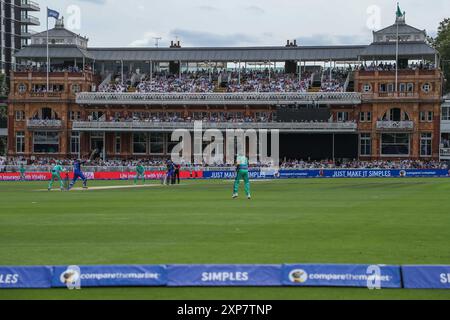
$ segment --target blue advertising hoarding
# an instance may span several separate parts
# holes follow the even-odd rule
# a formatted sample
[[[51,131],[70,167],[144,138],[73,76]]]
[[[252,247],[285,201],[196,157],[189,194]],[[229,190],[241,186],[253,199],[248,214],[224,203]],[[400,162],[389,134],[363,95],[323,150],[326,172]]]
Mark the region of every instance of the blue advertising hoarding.
[[[52,267],[48,266],[32,266],[26,267],[22,266],[18,267],[12,266],[8,267],[0,267],[0,288],[2,289],[9,288],[13,289],[18,288],[51,288],[52,271]]]
[[[281,265],[169,265],[167,270],[168,278],[168,286],[181,287],[194,287],[198,286],[211,287],[218,286],[222,287],[231,286],[245,287],[250,286],[281,286]]]
[[[368,265],[347,265],[303,264],[283,265],[282,278],[283,285],[289,286],[320,287],[354,287],[377,288],[402,288],[401,279],[400,266]]]
[[[404,288],[409,289],[450,289],[450,266],[402,266],[402,272],[403,278]]]
[[[114,266],[58,266],[54,267],[52,283],[52,287],[65,287],[69,286],[78,287],[116,287],[125,286],[129,287],[138,286],[164,286],[167,284],[166,275],[166,267],[158,265],[136,265],[122,266],[118,265]]]
[[[251,170],[249,173],[250,179],[301,178],[389,178],[412,177],[448,177],[450,173],[447,169],[415,169],[397,170],[369,169],[310,169],[312,170],[304,169],[296,170],[292,169],[290,170],[281,170],[278,172],[268,172],[256,170]],[[237,174],[233,171],[203,171],[203,179],[234,179]]]

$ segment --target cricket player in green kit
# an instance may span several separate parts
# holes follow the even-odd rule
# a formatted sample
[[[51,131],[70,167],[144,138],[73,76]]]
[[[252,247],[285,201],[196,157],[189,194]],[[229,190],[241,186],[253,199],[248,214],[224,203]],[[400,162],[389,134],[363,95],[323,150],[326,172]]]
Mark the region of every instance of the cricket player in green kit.
[[[61,172],[65,172],[65,169],[58,163],[51,169],[52,176],[48,186],[48,190],[51,191],[52,189],[54,180],[58,180],[59,182],[61,191],[64,191],[64,186],[63,181],[60,176]]]
[[[20,181],[25,181],[26,179],[26,170],[23,164],[21,164],[19,169],[20,175]]]
[[[137,185],[137,183],[138,179],[142,179],[144,185],[145,183],[145,170],[144,166],[140,163],[139,163],[136,168],[136,175],[134,180],[134,184]]]
[[[249,171],[249,162],[247,157],[239,155],[237,158],[236,174],[236,178],[234,184],[234,188],[233,199],[236,199],[238,196],[240,181],[242,179],[244,180],[245,188],[245,192],[249,201],[251,198],[250,190]]]

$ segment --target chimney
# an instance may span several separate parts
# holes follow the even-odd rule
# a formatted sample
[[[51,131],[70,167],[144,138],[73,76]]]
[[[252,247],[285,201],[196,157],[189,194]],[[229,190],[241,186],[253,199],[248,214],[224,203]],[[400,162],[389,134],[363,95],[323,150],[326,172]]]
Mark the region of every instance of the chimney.
[[[297,44],[297,40],[294,40],[294,45],[296,48]]]
[[[287,40],[287,42],[286,46],[289,47],[289,42],[291,41]]]
[[[177,47],[180,48],[181,48],[180,41],[177,41]]]
[[[172,40],[171,43],[170,48],[173,48],[174,46],[174,44]]]

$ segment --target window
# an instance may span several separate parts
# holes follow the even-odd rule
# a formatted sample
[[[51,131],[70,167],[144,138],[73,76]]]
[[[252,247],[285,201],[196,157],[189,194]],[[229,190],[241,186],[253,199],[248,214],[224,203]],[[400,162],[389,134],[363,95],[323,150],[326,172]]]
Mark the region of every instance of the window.
[[[360,122],[371,122],[372,120],[372,114],[369,110],[369,112],[361,112],[360,115]]]
[[[79,121],[81,118],[81,112],[79,111],[70,111],[69,114],[69,119],[72,121]]]
[[[450,121],[450,107],[442,107],[442,120],[445,121]]]
[[[400,83],[399,86],[399,91],[401,92],[405,92],[406,90],[406,84],[404,83]]]
[[[408,83],[407,86],[407,92],[411,93],[412,92],[414,91],[414,84],[412,83]]]
[[[79,154],[80,150],[80,136],[79,132],[72,132],[70,142],[70,149],[72,154]]]
[[[389,134],[381,134],[381,155],[388,156],[408,156],[410,149],[410,138],[409,134],[403,133],[393,133]]]
[[[420,114],[420,121],[423,122],[432,122],[433,120],[433,112],[431,111],[421,111]]]
[[[348,112],[337,112],[337,121],[340,122],[344,122],[348,121],[349,117],[349,116]]]
[[[57,132],[34,132],[33,139],[33,152],[38,153],[58,153],[59,151],[59,133]]]
[[[163,154],[164,152],[164,135],[160,133],[152,133],[150,136],[150,153],[153,154]]]
[[[120,133],[116,133],[115,138],[115,154],[120,154],[121,152],[121,135]]]
[[[369,133],[363,133],[361,134],[360,135],[360,155],[363,156],[370,156],[372,147],[371,144],[371,134]]]
[[[80,85],[78,84],[73,84],[71,87],[72,92],[74,93],[78,93],[82,90],[80,90]]]
[[[21,110],[19,110],[15,112],[15,120],[18,121],[24,121],[25,119],[25,112]]]
[[[382,119],[384,121],[393,121],[397,122],[402,121],[409,121],[409,115],[405,112],[398,108],[393,108],[384,114],[384,115]]]
[[[24,132],[17,132],[16,135],[16,152],[19,153],[24,153],[25,151],[25,136]]]
[[[147,134],[143,133],[137,133],[133,134],[133,153],[136,154],[146,154],[147,152]]]
[[[366,92],[370,92],[372,91],[372,87],[371,84],[364,84],[363,87],[363,92],[368,93]]]
[[[389,83],[387,87],[388,92],[394,92],[395,90],[394,85],[393,83]]]
[[[104,113],[101,111],[93,111],[95,112],[91,112],[89,116],[89,121],[103,121],[105,120]]]
[[[25,93],[27,90],[27,86],[24,84],[22,83],[18,85],[18,92],[21,94]]]
[[[421,134],[420,147],[420,152],[421,156],[426,157],[432,156],[432,134],[430,133],[423,133]]]
[[[431,91],[432,87],[430,83],[424,83],[422,86],[422,91],[426,93],[429,93]]]

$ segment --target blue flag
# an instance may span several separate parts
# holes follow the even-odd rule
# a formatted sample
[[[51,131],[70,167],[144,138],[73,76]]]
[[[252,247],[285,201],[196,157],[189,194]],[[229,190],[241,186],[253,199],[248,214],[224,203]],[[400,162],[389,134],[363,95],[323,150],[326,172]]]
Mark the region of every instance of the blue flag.
[[[51,17],[57,19],[59,19],[59,12],[55,11],[56,10],[48,9],[47,7],[47,17]]]

